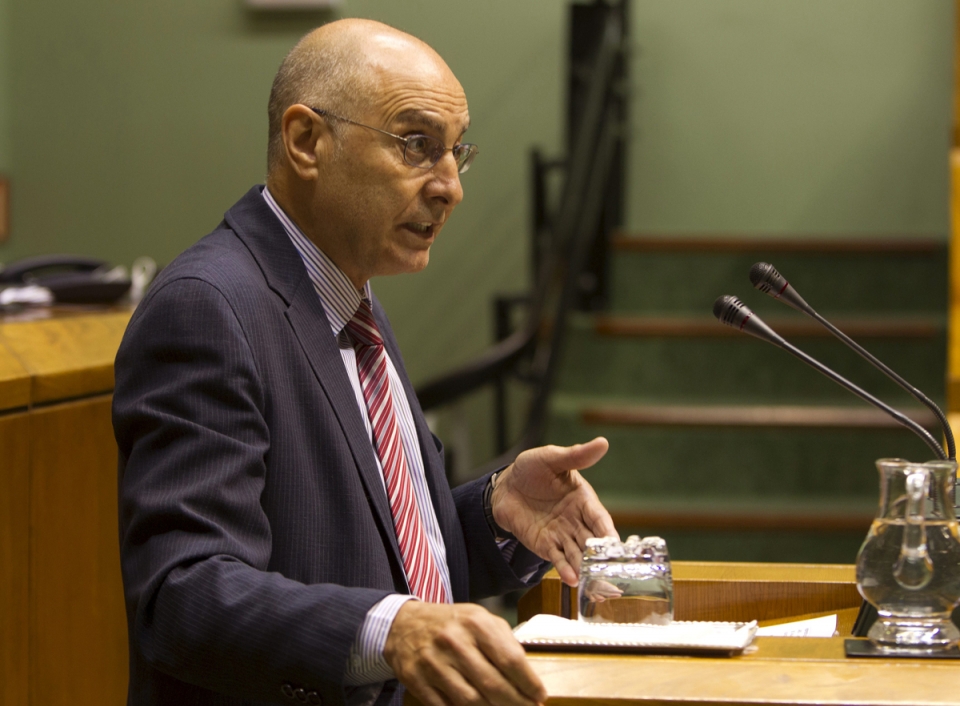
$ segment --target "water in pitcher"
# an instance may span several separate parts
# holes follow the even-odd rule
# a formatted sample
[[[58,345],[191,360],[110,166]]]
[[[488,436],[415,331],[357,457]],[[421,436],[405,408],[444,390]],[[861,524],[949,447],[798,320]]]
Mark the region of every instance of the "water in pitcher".
[[[960,593],[960,529],[956,520],[927,520],[924,524],[928,558],[916,558],[912,567],[901,555],[907,522],[902,519],[875,519],[863,545],[857,567],[857,581],[861,593],[865,599],[876,606],[881,615],[891,613],[918,618],[942,615],[948,617]]]

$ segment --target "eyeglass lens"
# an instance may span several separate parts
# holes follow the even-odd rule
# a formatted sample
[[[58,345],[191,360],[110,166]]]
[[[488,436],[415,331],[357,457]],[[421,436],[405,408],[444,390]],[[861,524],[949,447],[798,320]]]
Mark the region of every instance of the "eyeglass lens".
[[[447,149],[441,141],[430,136],[422,135],[417,135],[407,139],[404,151],[404,158],[407,163],[416,167],[432,167],[440,160]],[[477,152],[476,146],[469,144],[462,144],[452,148],[459,174],[467,171]]]

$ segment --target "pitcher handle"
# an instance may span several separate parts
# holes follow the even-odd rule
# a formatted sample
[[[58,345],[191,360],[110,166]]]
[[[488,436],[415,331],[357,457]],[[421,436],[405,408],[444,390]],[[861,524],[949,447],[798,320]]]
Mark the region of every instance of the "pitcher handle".
[[[932,579],[934,567],[929,555],[926,539],[925,520],[925,512],[926,498],[930,480],[929,471],[924,470],[911,473],[906,480],[907,502],[905,516],[905,523],[900,555],[894,566],[894,578],[901,587],[910,590],[920,590],[927,586]]]

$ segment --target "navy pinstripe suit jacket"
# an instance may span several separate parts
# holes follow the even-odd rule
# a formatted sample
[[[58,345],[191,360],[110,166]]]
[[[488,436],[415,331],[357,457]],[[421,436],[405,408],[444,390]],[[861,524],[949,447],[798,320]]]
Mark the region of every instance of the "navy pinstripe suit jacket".
[[[120,455],[120,540],[130,645],[130,704],[230,704],[289,701],[280,690],[285,683],[318,693],[326,706],[344,703],[343,677],[351,645],[368,609],[388,593],[407,591],[389,507],[372,449],[334,337],[299,255],[255,186],[228,212],[220,226],[164,269],[135,313],[117,355],[114,424]],[[481,495],[486,477],[450,492],[445,478],[440,443],[428,430],[385,315],[376,301],[373,310],[412,407],[431,496],[445,542],[455,600],[462,601],[523,587],[517,576],[537,565],[535,557],[520,546],[511,567],[503,560],[483,517]],[[381,694],[380,703],[400,700],[402,690],[393,683]]]

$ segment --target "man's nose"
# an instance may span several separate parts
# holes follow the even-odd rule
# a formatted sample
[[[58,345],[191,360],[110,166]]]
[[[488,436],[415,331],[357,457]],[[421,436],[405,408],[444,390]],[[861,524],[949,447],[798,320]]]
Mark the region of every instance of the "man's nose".
[[[447,151],[431,170],[431,178],[425,187],[427,198],[436,199],[451,207],[455,206],[462,201],[463,193],[457,161],[452,151]]]

